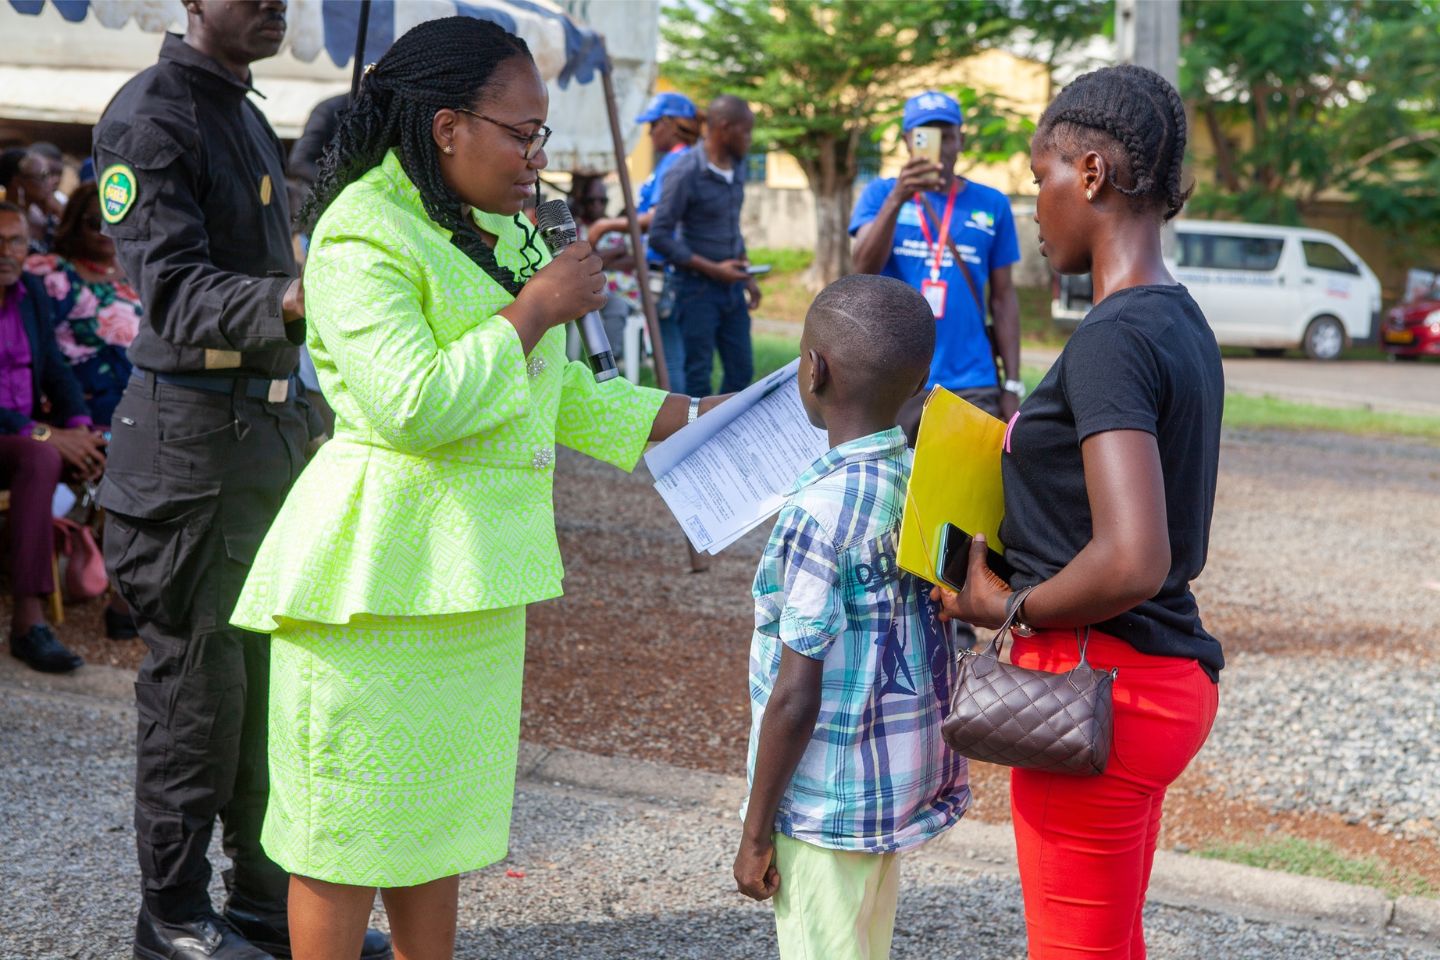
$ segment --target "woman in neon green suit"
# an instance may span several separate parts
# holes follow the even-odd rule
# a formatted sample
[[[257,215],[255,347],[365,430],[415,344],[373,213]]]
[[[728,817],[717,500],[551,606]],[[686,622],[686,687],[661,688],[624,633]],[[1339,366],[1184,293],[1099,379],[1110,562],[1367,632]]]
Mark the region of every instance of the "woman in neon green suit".
[[[309,348],[336,421],[335,435],[298,480],[257,557],[232,621],[272,636],[269,751],[271,794],[262,840],[267,852],[291,873],[290,924],[296,958],[355,957],[376,888],[382,889],[398,954],[411,958],[450,956],[453,949],[459,874],[505,856],[516,772],[526,604],[560,595],[562,573],[553,520],[552,479],[556,443],[631,470],[647,442],[668,436],[696,414],[690,399],[611,380],[598,386],[585,365],[565,361],[563,323],[604,303],[601,260],[580,242],[551,259],[520,211],[546,162],[548,93],[523,42],[487,21],[458,17],[421,24],[400,38],[372,70],[326,153],[309,214],[318,213],[305,278]]]

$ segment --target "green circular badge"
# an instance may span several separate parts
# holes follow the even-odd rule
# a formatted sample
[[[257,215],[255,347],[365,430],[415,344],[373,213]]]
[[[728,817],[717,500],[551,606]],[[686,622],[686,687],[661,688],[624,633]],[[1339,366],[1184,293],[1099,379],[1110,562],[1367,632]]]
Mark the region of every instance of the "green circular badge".
[[[117,164],[105,169],[100,179],[99,197],[102,216],[109,224],[117,224],[124,218],[133,205],[138,194],[138,185],[134,172],[127,165]]]

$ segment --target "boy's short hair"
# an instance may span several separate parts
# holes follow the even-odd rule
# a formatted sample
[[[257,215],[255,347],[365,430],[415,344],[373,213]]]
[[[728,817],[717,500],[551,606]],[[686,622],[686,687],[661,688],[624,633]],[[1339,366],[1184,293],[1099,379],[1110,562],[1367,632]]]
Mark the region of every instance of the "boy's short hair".
[[[812,346],[845,371],[849,378],[856,378],[846,387],[857,390],[873,389],[885,395],[897,388],[909,396],[916,381],[929,371],[936,340],[936,318],[926,299],[912,287],[897,279],[876,275],[858,274],[842,278],[823,289],[808,310],[805,325]]]

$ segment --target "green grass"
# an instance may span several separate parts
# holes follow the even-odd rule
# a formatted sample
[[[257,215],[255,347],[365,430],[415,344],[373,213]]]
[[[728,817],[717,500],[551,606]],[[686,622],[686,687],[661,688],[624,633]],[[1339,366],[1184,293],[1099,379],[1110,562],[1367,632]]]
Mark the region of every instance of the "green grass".
[[[1224,421],[1228,427],[1273,429],[1297,431],[1329,431],[1362,435],[1385,435],[1417,438],[1440,443],[1440,418],[1406,414],[1384,413],[1354,408],[1332,408],[1299,403],[1270,396],[1251,396],[1229,393],[1226,397]]]
[[[754,368],[754,376],[757,380],[787,364],[798,356],[798,336],[794,337],[766,334],[757,334],[752,337]],[[656,386],[652,368],[642,364],[640,383],[646,386]],[[717,355],[712,376],[712,387],[720,383],[721,369]]]
[[[1417,874],[1396,868],[1378,859],[1350,857],[1326,843],[1290,837],[1282,837],[1251,843],[1241,843],[1210,846],[1197,852],[1202,857],[1381,889],[1389,895],[1435,896],[1440,891],[1432,882]]]

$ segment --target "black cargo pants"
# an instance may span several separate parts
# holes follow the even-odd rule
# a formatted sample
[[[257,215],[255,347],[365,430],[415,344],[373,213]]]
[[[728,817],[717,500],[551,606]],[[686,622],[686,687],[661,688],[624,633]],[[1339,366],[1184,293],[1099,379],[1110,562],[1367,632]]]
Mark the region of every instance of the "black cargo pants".
[[[226,880],[232,896],[256,906],[285,901],[288,876],[264,854],[258,841],[268,794],[266,720],[268,689],[268,638],[230,627],[228,622],[257,549],[303,463],[308,437],[306,409],[293,395],[277,403],[245,392],[250,381],[237,379],[230,395],[161,383],[149,374],[131,381],[114,415],[108,469],[99,500],[109,514],[105,547],[107,566],[135,616],[148,651],[135,682],[138,713],[135,820],[145,906],[156,918],[180,922],[210,911],[208,849],[216,816],[223,822],[223,846],[234,865]]]

